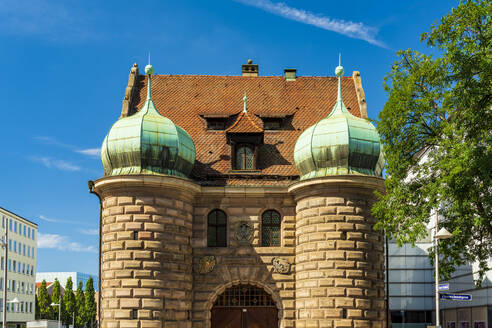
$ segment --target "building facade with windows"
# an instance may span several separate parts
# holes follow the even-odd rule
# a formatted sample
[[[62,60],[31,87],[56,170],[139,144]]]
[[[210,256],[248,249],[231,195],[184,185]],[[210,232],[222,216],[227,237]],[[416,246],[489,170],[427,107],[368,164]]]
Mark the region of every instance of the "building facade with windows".
[[[62,288],[65,288],[66,284],[68,278],[71,277],[73,285],[73,290],[76,290],[80,281],[83,285],[83,290],[85,290],[86,284],[89,278],[92,277],[93,281],[93,285],[96,292],[98,289],[98,282],[97,275],[92,275],[87,273],[77,272],[38,272],[36,275],[36,283],[39,284],[44,280],[48,283],[53,283],[56,279],[59,281]]]
[[[375,190],[383,191],[381,172],[384,162],[378,136],[374,127],[367,119],[365,98],[359,72],[343,78],[343,67],[336,67],[336,77],[301,77],[292,69],[286,69],[284,76],[259,76],[259,66],[249,62],[242,66],[242,76],[153,75],[153,66],[145,66],[146,75],[140,75],[136,63],[131,69],[120,118],[113,124],[102,145],[101,154],[105,176],[89,184],[91,191],[99,195],[102,207],[101,264],[101,324],[103,328],[143,327],[311,327],[382,328],[385,322],[383,237],[372,229],[375,221],[370,212]]]
[[[419,241],[414,247],[408,244],[398,247],[396,243],[391,241],[388,243],[389,299],[389,306],[392,328],[424,328],[435,323],[435,284],[434,269],[429,260],[428,250],[433,246],[430,230],[428,237]],[[479,289],[475,284],[476,274],[478,269],[476,265],[468,264],[457,268],[449,281],[445,281],[441,283],[449,283],[449,289],[441,293],[463,294],[472,295],[472,301],[440,300],[441,324],[443,328],[492,328],[492,270],[488,271]],[[492,267],[492,260],[489,258],[489,267]]]
[[[0,214],[2,222],[0,229],[1,237],[8,231],[8,243],[7,241],[8,256],[6,268],[4,264],[4,249],[1,250],[1,268],[0,285],[2,289],[2,293],[0,305],[0,310],[3,311],[3,297],[4,275],[3,270],[7,270],[8,279],[6,284],[7,290],[7,321],[9,326],[25,326],[26,322],[34,320],[35,310],[35,278],[36,272],[37,242],[37,235],[38,225],[22,217],[3,208],[0,208]],[[15,297],[19,300],[19,304],[10,303]]]

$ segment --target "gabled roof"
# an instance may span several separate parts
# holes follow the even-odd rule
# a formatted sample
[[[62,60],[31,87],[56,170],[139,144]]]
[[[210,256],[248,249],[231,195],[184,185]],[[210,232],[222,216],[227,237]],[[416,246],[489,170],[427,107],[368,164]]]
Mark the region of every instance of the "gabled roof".
[[[239,115],[234,123],[224,131],[231,133],[259,133],[263,132],[263,128],[259,127],[253,120],[248,113],[243,111]]]
[[[337,93],[337,77],[297,77],[295,81],[286,81],[283,76],[260,76],[256,77],[236,76],[164,75],[154,75],[152,81],[152,96],[157,109],[176,124],[186,130],[193,140],[196,150],[196,162],[190,178],[202,184],[228,184],[239,179],[249,179],[246,184],[265,184],[270,178],[275,185],[279,179],[297,179],[298,175],[293,159],[293,151],[297,139],[304,130],[329,114],[336,101]],[[236,176],[231,167],[231,148],[226,139],[227,132],[255,132],[264,128],[260,117],[280,117],[284,117],[284,130],[264,130],[264,144],[259,147],[257,168],[261,172],[252,177]],[[345,105],[352,114],[359,117],[366,117],[364,93],[360,84],[360,74],[354,71],[353,77],[342,77],[342,89]],[[130,114],[142,107],[145,100],[147,79],[134,70],[131,74],[124,102],[122,116],[126,115],[126,107]],[[207,130],[206,119],[207,115],[229,117],[225,131]],[[246,91],[248,98],[248,115],[237,114],[242,107],[242,97]]]

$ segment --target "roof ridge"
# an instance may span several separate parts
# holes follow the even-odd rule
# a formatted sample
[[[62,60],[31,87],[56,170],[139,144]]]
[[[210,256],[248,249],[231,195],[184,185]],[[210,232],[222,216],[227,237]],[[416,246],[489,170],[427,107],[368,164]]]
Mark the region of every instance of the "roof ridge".
[[[276,75],[254,76],[228,75],[223,75],[201,74],[156,74],[152,77],[207,77],[230,78],[244,78],[248,79],[269,78],[278,78],[285,79],[285,76],[281,75]],[[296,79],[315,78],[331,78],[336,79],[336,76],[330,76],[308,75],[303,76],[297,76]],[[342,79],[353,79],[353,76],[343,76]],[[145,77],[145,75],[139,74],[139,77]],[[296,82],[294,81],[288,81],[291,82]]]

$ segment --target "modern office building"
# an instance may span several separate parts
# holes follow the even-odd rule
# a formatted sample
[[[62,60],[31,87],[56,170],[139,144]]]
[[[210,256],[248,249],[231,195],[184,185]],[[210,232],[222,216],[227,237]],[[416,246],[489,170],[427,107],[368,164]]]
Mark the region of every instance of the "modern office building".
[[[435,325],[435,284],[434,269],[429,260],[428,251],[433,245],[430,233],[428,237],[422,240],[413,247],[408,244],[398,247],[395,242],[388,242],[389,294],[389,309],[393,328],[424,328],[429,325]],[[472,301],[440,300],[441,325],[444,328],[492,328],[492,270],[488,271],[480,288],[476,288],[474,281],[476,277],[477,267],[473,265],[467,265],[458,268],[449,281],[445,281],[441,283],[449,283],[449,290],[441,293],[463,294],[472,295]],[[492,267],[492,260],[489,260],[489,267]]]
[[[8,254],[8,258],[5,266],[4,248],[1,249],[1,267],[0,288],[2,292],[0,299],[0,314],[3,309],[3,304],[4,271],[6,268],[8,277],[6,285],[7,289],[7,320],[8,326],[15,327],[25,326],[26,322],[34,320],[35,310],[35,286],[36,264],[37,249],[36,242],[38,225],[18,215],[0,207],[0,214],[2,223],[0,229],[0,234],[3,238],[8,231],[8,240],[7,244]],[[16,298],[19,302],[11,303]]]
[[[87,273],[75,272],[38,272],[36,275],[36,283],[41,283],[44,279],[48,283],[53,283],[57,278],[62,287],[65,288],[66,284],[68,278],[71,277],[73,284],[73,290],[76,290],[77,286],[78,286],[79,282],[82,282],[84,291],[87,284],[86,283],[91,276],[94,282],[93,286],[96,291],[98,290],[98,282],[97,275],[92,275]]]

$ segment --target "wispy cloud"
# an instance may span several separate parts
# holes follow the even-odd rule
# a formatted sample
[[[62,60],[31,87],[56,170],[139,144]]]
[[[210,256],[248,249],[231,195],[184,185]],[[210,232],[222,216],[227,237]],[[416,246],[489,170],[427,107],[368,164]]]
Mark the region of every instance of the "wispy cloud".
[[[60,141],[55,138],[47,136],[35,136],[34,139],[44,144],[72,150],[75,146],[68,144],[64,143]]]
[[[65,171],[80,171],[81,167],[70,162],[63,160],[54,159],[50,157],[45,157],[32,156],[30,159],[43,165],[48,168],[53,168]]]
[[[67,220],[60,219],[56,218],[48,217],[44,215],[40,215],[37,217],[41,220],[51,223],[57,223],[72,224],[77,225],[81,224],[80,222]]]
[[[40,219],[44,221],[52,223],[56,223],[60,222],[59,220],[51,218],[49,218],[43,215],[40,215],[39,218]]]
[[[51,249],[55,249],[63,251],[83,252],[87,252],[96,253],[97,249],[91,245],[83,245],[77,242],[70,241],[70,240],[67,236],[63,236],[58,234],[50,234],[38,233],[37,244],[38,248]]]
[[[100,148],[91,148],[87,149],[75,150],[75,152],[89,156],[98,157],[100,156],[101,152],[100,153]]]
[[[88,235],[99,235],[99,230],[96,228],[92,229],[82,229],[78,230],[83,234]]]
[[[332,18],[319,14],[312,13],[303,9],[299,9],[291,7],[281,2],[273,2],[269,0],[235,0],[236,2],[255,7],[279,16],[302,23],[312,25],[316,27],[341,34],[349,37],[363,40],[371,44],[382,47],[386,47],[384,43],[376,39],[378,28],[367,26],[362,23],[343,20],[341,19]]]
[[[44,144],[57,147],[66,149],[76,153],[82,154],[91,157],[99,157],[100,155],[100,148],[92,148],[82,149],[79,147],[59,141],[58,139],[48,136],[35,136],[34,139]]]

